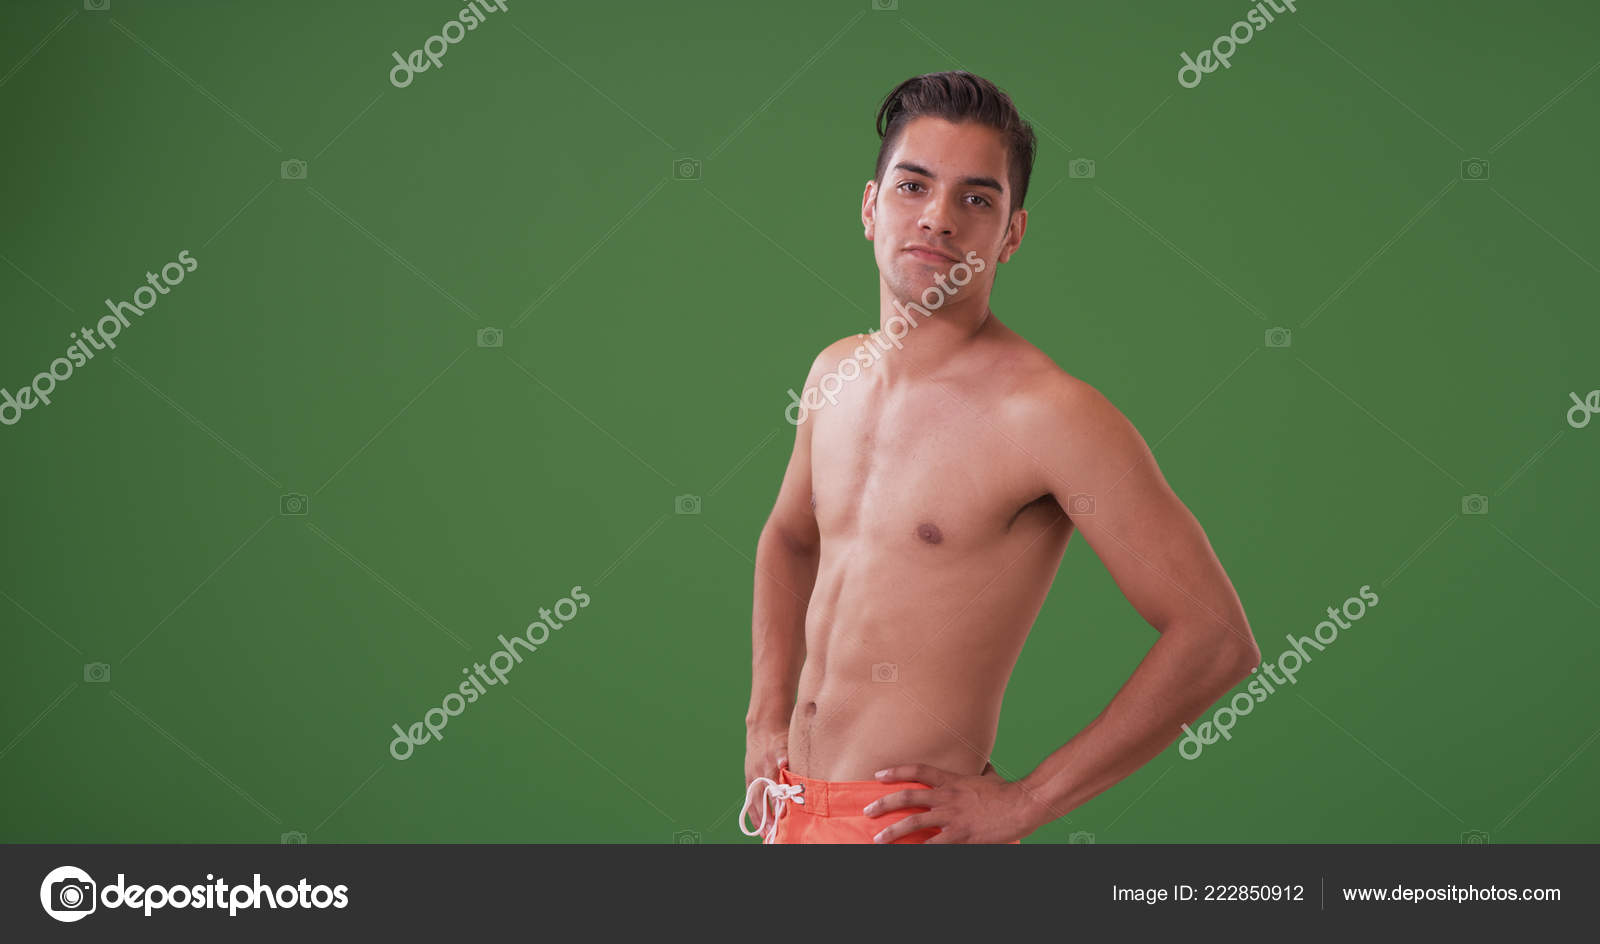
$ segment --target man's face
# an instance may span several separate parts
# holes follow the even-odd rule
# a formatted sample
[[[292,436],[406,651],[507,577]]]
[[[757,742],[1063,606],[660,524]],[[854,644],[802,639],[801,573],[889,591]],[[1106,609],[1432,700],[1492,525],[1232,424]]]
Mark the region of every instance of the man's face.
[[[905,127],[886,164],[882,182],[868,182],[861,213],[867,239],[872,240],[880,276],[897,298],[914,299],[972,251],[986,266],[959,295],[989,293],[997,263],[1006,261],[1019,245],[1026,225],[1026,211],[1009,212],[1011,194],[1005,138],[1000,131],[974,123],[952,123],[932,116],[915,119]],[[936,256],[907,248],[916,245],[934,247]]]

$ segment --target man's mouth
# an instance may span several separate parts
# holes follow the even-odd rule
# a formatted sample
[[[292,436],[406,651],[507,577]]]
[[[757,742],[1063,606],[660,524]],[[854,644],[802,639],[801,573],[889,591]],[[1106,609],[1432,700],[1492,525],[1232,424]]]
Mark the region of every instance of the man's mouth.
[[[925,245],[913,245],[906,247],[906,252],[919,260],[932,263],[952,263],[958,261],[955,256]]]

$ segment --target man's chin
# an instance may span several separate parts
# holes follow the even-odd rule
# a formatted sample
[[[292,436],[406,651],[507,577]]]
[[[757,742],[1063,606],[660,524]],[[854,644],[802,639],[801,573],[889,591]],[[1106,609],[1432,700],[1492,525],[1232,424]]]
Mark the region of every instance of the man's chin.
[[[934,267],[919,263],[913,263],[912,267],[896,272],[896,277],[889,282],[891,293],[897,298],[903,301],[913,301],[920,300],[929,287],[937,289],[937,284],[928,271]]]
[[[905,271],[914,274],[914,278],[931,279],[931,273],[946,272],[957,263],[949,260],[936,260],[921,258],[909,253],[903,253],[901,260]]]

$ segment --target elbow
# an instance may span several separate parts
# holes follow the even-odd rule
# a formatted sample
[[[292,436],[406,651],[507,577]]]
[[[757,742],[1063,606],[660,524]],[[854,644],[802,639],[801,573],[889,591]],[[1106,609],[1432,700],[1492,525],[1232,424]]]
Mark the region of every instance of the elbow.
[[[1163,636],[1172,636],[1182,648],[1193,684],[1213,697],[1231,689],[1250,675],[1262,662],[1261,652],[1248,625],[1239,620],[1228,624],[1210,618],[1174,625],[1163,631]]]
[[[1262,654],[1252,635],[1248,640],[1248,644],[1242,647],[1239,656],[1240,661],[1236,666],[1237,681],[1241,681],[1247,677],[1260,666],[1262,659]]]
[[[1196,635],[1197,644],[1206,655],[1201,661],[1205,668],[1204,673],[1217,689],[1224,691],[1232,688],[1247,677],[1262,661],[1260,649],[1248,627],[1236,624],[1209,623],[1205,631]]]
[[[1223,645],[1229,680],[1228,687],[1232,687],[1249,676],[1261,664],[1262,655],[1252,633],[1246,628],[1242,630],[1232,627],[1223,627],[1224,638]]]

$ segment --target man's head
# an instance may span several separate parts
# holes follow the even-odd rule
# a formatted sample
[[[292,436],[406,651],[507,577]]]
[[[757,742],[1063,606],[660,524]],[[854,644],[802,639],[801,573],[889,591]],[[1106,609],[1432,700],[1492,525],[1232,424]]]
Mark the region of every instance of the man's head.
[[[907,125],[917,118],[932,117],[956,124],[973,123],[997,132],[1005,143],[1007,159],[1007,211],[1012,212],[1022,209],[1036,153],[1036,140],[1032,128],[1021,116],[1008,95],[988,80],[964,71],[950,71],[922,75],[904,81],[887,95],[878,109],[876,128],[881,139],[874,179],[881,183],[890,158]]]
[[[1036,149],[1035,135],[1006,94],[985,79],[965,72],[945,72],[919,76],[901,83],[884,99],[877,114],[877,130],[882,139],[874,177],[863,196],[862,218],[867,238],[873,241],[880,274],[897,297],[908,299],[920,294],[933,278],[973,252],[990,265],[976,288],[986,296],[994,274],[994,263],[1006,261],[1021,242],[1027,215],[1023,205]],[[906,248],[914,245],[930,246],[947,259],[934,258]]]

